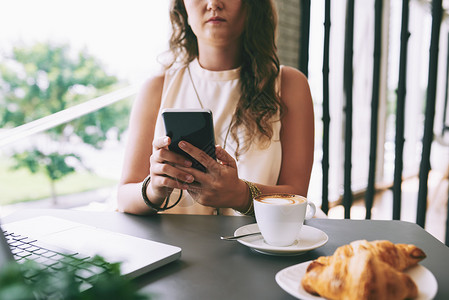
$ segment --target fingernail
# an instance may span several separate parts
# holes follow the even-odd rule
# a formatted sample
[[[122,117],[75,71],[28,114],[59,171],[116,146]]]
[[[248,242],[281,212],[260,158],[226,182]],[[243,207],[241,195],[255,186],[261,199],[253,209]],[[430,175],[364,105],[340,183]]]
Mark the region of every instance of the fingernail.
[[[190,167],[192,164],[192,162],[188,160],[186,160],[185,159],[184,164],[186,167]]]
[[[178,144],[180,148],[185,148],[186,144],[184,141],[180,141],[182,142],[178,142],[180,143]]]
[[[190,183],[194,181],[194,180],[193,176],[189,175],[188,174],[185,178],[186,183],[187,182],[191,182]]]

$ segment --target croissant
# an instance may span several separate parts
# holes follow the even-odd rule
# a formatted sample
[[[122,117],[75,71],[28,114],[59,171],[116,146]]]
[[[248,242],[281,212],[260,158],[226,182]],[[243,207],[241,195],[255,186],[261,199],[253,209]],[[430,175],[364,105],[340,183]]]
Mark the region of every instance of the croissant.
[[[407,268],[416,264],[426,257],[425,253],[415,245],[395,244],[388,241],[377,241],[369,242],[364,239],[338,248],[332,256],[320,257],[308,266],[306,273],[301,282],[304,289],[309,293],[331,299],[399,299],[416,298],[418,291],[416,285],[408,275],[401,272]]]
[[[343,259],[354,255],[361,251],[368,251],[372,253],[381,260],[399,271],[402,271],[414,265],[425,258],[426,254],[419,248],[411,244],[395,244],[386,240],[378,240],[369,242],[365,240],[357,240],[348,245],[340,246],[335,252],[333,256],[325,257],[321,257],[316,260],[324,264],[328,264],[331,259]]]
[[[339,260],[335,260],[331,265],[325,265],[316,261],[312,262],[308,267],[307,272],[302,281],[302,285],[307,292],[330,299],[336,299],[347,300],[358,299],[362,300],[401,299],[415,298],[418,293],[417,287],[410,277],[404,273],[398,271],[379,259],[372,253],[368,251],[363,251],[347,259]]]

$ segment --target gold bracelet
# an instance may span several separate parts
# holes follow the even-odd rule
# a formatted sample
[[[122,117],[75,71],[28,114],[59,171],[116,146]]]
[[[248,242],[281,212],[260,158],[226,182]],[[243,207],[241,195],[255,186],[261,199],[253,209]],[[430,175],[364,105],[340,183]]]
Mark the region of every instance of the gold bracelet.
[[[260,195],[261,193],[260,189],[253,183],[242,179],[245,182],[249,189],[251,198],[250,203],[250,205],[246,212],[242,213],[245,215],[250,216],[254,216],[254,210],[253,199]]]

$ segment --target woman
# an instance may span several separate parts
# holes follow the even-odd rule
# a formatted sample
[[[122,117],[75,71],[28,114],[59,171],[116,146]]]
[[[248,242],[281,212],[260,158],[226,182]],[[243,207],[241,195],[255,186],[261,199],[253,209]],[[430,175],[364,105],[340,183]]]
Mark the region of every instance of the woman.
[[[170,43],[173,60],[164,73],[149,80],[144,86],[134,104],[130,119],[129,137],[122,176],[118,192],[118,206],[121,211],[136,214],[154,213],[173,203],[180,195],[179,191],[184,190],[180,204],[166,211],[169,213],[219,214],[253,214],[252,198],[261,193],[293,193],[307,196],[309,182],[313,160],[314,140],[314,126],[313,105],[307,80],[303,74],[291,67],[280,67],[275,47],[276,14],[273,2],[269,0],[172,0],[170,14],[173,30]],[[166,107],[185,108],[209,108],[213,111],[216,143],[217,162],[197,148],[183,141],[179,146],[206,167],[206,173],[190,168],[191,163],[182,156],[168,150],[170,139],[166,136],[160,113]]]

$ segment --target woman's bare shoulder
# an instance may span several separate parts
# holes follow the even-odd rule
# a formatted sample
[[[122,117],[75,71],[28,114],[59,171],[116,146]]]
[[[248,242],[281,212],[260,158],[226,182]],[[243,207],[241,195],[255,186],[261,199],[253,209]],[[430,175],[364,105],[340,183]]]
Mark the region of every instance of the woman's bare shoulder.
[[[141,88],[140,93],[145,95],[150,94],[154,95],[161,94],[162,94],[163,86],[164,85],[165,73],[157,73],[150,77],[145,80]]]
[[[163,73],[159,73],[150,77],[144,81],[139,90],[135,102],[135,106],[142,108],[150,106],[154,107],[158,107],[160,106],[163,89],[164,83],[164,77],[165,77]]]
[[[308,86],[308,81],[306,76],[302,72],[295,68],[290,66],[283,66],[282,69],[281,76],[281,81],[283,86],[293,84],[293,85],[297,84],[306,85]]]
[[[281,80],[281,97],[283,102],[288,106],[293,103],[290,101],[297,101],[298,98],[302,99],[302,101],[307,101],[311,100],[310,89],[307,78],[302,72],[295,68],[287,66],[282,67]]]
[[[145,123],[148,127],[148,123],[154,125],[160,105],[161,105],[161,100],[164,82],[164,74],[159,74],[159,73],[150,77],[143,82],[140,88],[134,101],[130,121],[130,125],[135,123],[140,124]]]

